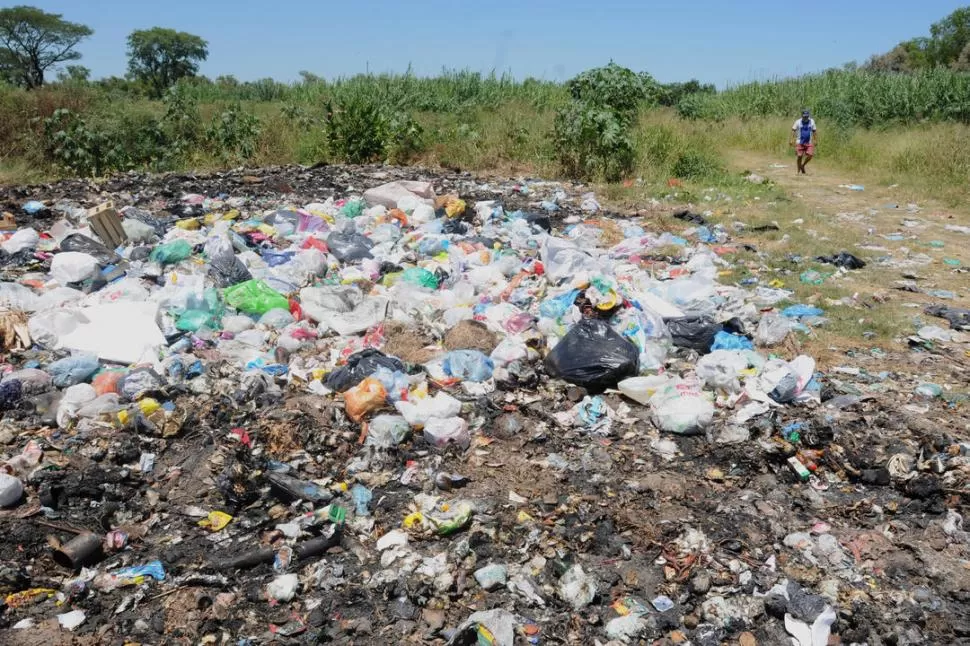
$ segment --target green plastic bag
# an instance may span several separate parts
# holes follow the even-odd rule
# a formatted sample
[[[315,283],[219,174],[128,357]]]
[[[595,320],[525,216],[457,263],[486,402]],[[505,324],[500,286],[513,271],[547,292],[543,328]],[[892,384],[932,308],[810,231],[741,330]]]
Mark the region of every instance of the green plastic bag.
[[[204,327],[214,330],[219,329],[224,308],[219,298],[218,290],[211,288],[205,290],[202,300],[192,298],[188,308],[178,314],[176,325],[177,330],[195,332]]]
[[[287,298],[267,285],[264,281],[253,279],[225,289],[224,298],[227,304],[245,313],[261,315],[272,309],[284,309],[289,310],[289,303]]]
[[[364,201],[362,200],[355,199],[347,202],[340,211],[341,215],[352,219],[360,216],[364,209]]]
[[[192,246],[186,240],[176,240],[176,241],[157,246],[150,254],[150,260],[156,262],[163,264],[173,264],[184,260],[190,256],[192,252]]]
[[[423,268],[416,267],[407,269],[401,274],[401,280],[407,283],[418,286],[434,290],[439,287],[439,279],[431,272]]]

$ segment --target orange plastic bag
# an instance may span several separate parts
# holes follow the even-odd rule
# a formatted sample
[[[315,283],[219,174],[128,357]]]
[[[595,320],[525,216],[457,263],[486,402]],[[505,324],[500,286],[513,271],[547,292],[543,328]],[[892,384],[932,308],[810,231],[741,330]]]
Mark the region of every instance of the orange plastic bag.
[[[127,370],[110,370],[99,373],[91,382],[97,396],[99,396],[110,393],[119,393],[120,382],[127,374]]]
[[[350,419],[358,423],[369,413],[379,409],[384,405],[387,395],[385,388],[380,381],[373,377],[368,377],[359,384],[344,393],[345,401],[345,411]]]

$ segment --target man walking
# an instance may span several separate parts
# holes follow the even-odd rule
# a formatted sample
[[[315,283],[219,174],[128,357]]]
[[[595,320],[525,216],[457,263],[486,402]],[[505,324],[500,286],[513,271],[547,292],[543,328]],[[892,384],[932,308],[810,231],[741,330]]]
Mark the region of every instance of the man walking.
[[[805,168],[814,156],[817,143],[817,130],[816,125],[808,110],[804,110],[801,119],[795,121],[792,130],[789,145],[796,147],[798,173],[802,174],[806,174]]]

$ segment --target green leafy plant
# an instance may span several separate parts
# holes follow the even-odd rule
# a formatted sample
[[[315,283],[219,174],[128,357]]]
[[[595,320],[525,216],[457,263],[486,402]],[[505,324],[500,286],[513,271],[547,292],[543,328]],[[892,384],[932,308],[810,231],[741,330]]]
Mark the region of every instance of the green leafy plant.
[[[56,111],[43,121],[43,133],[44,149],[48,160],[79,175],[92,176],[100,176],[109,171],[123,168],[125,164],[125,156],[123,146],[105,131],[89,126],[81,116],[67,109],[57,109]]]
[[[206,141],[216,149],[216,153],[227,163],[236,163],[250,160],[255,156],[257,143],[261,130],[259,118],[244,111],[239,104],[234,104],[215,117],[207,129],[205,135]]]
[[[716,159],[711,156],[692,150],[688,150],[681,153],[675,161],[672,167],[672,172],[675,177],[683,179],[696,179],[711,176],[721,170],[720,165]]]
[[[352,97],[338,104],[328,100],[325,109],[325,129],[330,152],[338,160],[350,163],[368,163],[376,161],[382,157],[384,149],[384,121],[377,103],[361,97]]]
[[[605,66],[584,71],[566,83],[573,100],[603,109],[613,111],[620,119],[629,120],[635,115],[642,103],[655,99],[659,90],[657,83],[647,74],[637,74],[630,70],[611,62]]]
[[[615,112],[580,102],[575,102],[558,112],[554,124],[554,138],[559,160],[565,173],[571,177],[590,179],[600,178],[609,181],[617,181],[632,170],[635,159],[635,149],[627,125]]]
[[[386,158],[390,163],[401,164],[409,162],[424,149],[423,129],[417,122],[410,113],[403,111],[394,111],[385,117],[384,138],[384,146]]]

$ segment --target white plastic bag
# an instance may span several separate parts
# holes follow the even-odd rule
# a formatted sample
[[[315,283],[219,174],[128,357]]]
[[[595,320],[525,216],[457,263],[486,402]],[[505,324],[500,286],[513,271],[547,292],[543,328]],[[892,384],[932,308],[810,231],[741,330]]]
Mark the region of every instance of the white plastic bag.
[[[37,247],[36,246],[39,241],[39,235],[37,231],[31,228],[25,228],[17,231],[8,239],[0,245],[3,250],[9,254],[14,254],[24,249]]]
[[[431,182],[407,181],[395,181],[372,188],[364,192],[363,197],[368,205],[382,205],[389,209],[398,208],[405,210],[409,203],[414,204],[413,208],[422,203],[432,205],[435,196]]]
[[[782,343],[792,330],[792,320],[773,312],[764,314],[759,322],[755,335],[755,341],[759,347],[771,347]]]
[[[399,401],[395,403],[395,407],[398,411],[408,422],[413,428],[421,428],[433,417],[444,419],[457,416],[461,410],[461,402],[443,392],[439,392],[435,396],[426,398],[406,401]]]
[[[657,427],[664,431],[687,435],[703,432],[713,421],[714,405],[703,392],[698,382],[682,380],[669,384],[651,398],[652,420]]]
[[[740,392],[740,383],[741,373],[748,368],[749,363],[744,351],[732,350],[716,350],[698,359],[696,366],[696,375],[707,386],[730,393]]]
[[[98,270],[98,262],[93,256],[80,252],[62,252],[55,255],[51,262],[50,274],[61,286],[81,281],[94,275]]]

